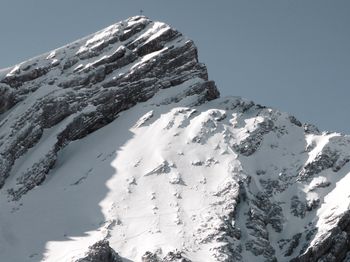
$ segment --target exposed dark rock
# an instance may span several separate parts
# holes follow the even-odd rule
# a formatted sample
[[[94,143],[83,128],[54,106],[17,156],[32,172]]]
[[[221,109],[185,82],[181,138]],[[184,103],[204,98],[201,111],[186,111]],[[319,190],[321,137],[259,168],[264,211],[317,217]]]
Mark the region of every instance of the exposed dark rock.
[[[170,252],[164,257],[162,261],[165,262],[190,262],[192,261],[184,257],[182,252],[177,251],[175,252]]]
[[[147,251],[142,257],[142,262],[190,262],[192,261],[184,257],[183,253],[179,251],[171,252],[168,253],[165,257],[161,258],[160,255]]]
[[[343,261],[344,262],[350,262],[350,251],[349,251]]]
[[[337,152],[333,152],[329,150],[323,150],[322,154],[318,155],[315,160],[314,162],[310,163],[310,165],[306,166],[305,169],[307,170],[306,173],[308,175],[313,175],[318,173],[321,171],[331,167],[334,165],[338,158],[338,156]]]
[[[161,258],[156,254],[149,251],[147,251],[142,257],[142,259],[141,257],[142,262],[161,262]]]
[[[322,240],[318,242],[314,245],[309,247],[304,253],[290,261],[294,262],[301,262],[328,261],[346,261],[348,254],[350,251],[350,210],[338,217],[337,226],[332,229]]]
[[[310,134],[320,134],[320,132],[316,126],[312,124],[305,123],[303,126],[305,133]]]
[[[257,128],[253,131],[248,134],[250,135],[238,144],[233,145],[234,149],[241,154],[245,156],[249,156],[253,154],[259,147],[263,140],[263,136],[268,133],[273,129],[274,123],[269,119],[265,119],[267,120],[260,123],[259,123]]]
[[[12,88],[4,84],[1,84],[0,82],[0,114],[6,111],[15,105],[16,101],[16,97],[15,92]]]
[[[350,161],[349,157],[343,157],[345,158],[339,157],[336,162],[332,165],[332,171],[337,172],[341,169]]]
[[[86,257],[77,260],[76,262],[122,262],[122,258],[109,246],[109,242],[105,240],[102,240],[89,247],[89,251],[86,253]]]
[[[260,179],[259,181],[262,186],[263,187],[265,192],[268,196],[272,196],[273,194],[277,192],[281,192],[285,190],[286,189],[288,185],[283,183],[279,180],[274,180],[270,179],[264,180],[266,179]],[[261,170],[257,170],[257,175],[261,175]]]
[[[286,248],[285,256],[291,256],[296,247],[298,247],[300,239],[302,235],[301,233],[297,233],[299,234],[295,234],[289,242],[289,245],[287,249]]]
[[[289,116],[289,118],[290,122],[299,127],[303,126],[302,125],[302,123],[294,116]]]
[[[38,78],[46,74],[50,69],[50,67],[38,67],[38,68],[31,69],[33,70],[23,72],[23,73],[18,70],[16,74],[14,74],[7,76],[0,81],[14,88],[17,88],[24,84],[24,83]]]
[[[314,161],[308,163],[300,173],[300,180],[304,181],[319,173],[324,170],[330,168],[334,169],[334,171],[342,169],[340,168],[345,165],[347,161],[345,159],[343,163],[340,163],[336,164],[339,157],[338,153],[327,148],[325,148],[322,152],[321,154],[317,155],[317,156]]]
[[[298,196],[293,196],[291,199],[291,206],[290,206],[292,214],[297,217],[301,217],[301,218],[305,217],[305,216],[307,209],[307,204],[302,201],[300,201]]]

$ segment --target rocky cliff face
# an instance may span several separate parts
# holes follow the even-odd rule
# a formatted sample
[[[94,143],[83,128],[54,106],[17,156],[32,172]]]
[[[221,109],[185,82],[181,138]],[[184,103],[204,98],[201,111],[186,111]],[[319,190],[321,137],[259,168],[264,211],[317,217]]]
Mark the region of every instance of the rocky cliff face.
[[[29,190],[43,182],[46,175],[55,164],[57,153],[71,141],[81,138],[113,121],[123,111],[154,96],[161,89],[173,88],[186,82],[186,87],[181,89],[181,93],[166,98],[160,103],[168,103],[180,100],[190,95],[199,94],[197,104],[218,97],[218,92],[213,82],[209,82],[205,66],[198,62],[197,50],[192,41],[186,39],[179,32],[160,22],[153,22],[143,17],[135,17],[105,29],[92,36],[16,66],[0,80],[0,112],[5,114],[1,122],[0,149],[1,154],[0,165],[0,187],[2,187],[10,174],[16,160],[37,144],[44,134],[44,130],[60,125],[50,146],[43,153],[42,157],[24,172],[22,176],[17,178],[16,187],[8,190],[16,201]]]
[[[337,133],[319,132],[315,126],[300,123],[295,117],[237,97],[220,98],[214,82],[209,81],[205,66],[198,62],[197,49],[192,42],[164,23],[154,22],[144,17],[133,17],[59,49],[0,72],[0,207],[0,260],[23,261],[283,261],[350,261],[350,189],[350,137]]]

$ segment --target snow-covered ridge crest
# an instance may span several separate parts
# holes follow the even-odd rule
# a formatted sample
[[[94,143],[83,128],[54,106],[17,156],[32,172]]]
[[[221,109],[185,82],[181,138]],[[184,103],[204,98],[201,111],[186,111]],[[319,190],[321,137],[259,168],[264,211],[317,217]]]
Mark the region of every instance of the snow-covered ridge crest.
[[[167,25],[141,16],[128,19],[61,48],[0,72],[0,167],[2,182],[0,193],[0,260],[17,262],[52,261],[119,261],[165,262],[176,261],[346,261],[350,259],[350,189],[350,137],[337,133],[319,132],[315,126],[300,123],[295,117],[238,97],[217,98],[219,94],[213,82],[208,81],[206,67],[198,62],[197,51],[192,42]]]

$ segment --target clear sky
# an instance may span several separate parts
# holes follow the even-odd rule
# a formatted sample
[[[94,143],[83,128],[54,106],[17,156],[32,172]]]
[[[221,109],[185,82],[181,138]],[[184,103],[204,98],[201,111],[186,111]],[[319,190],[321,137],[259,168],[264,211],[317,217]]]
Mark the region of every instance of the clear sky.
[[[217,0],[119,0],[31,0],[0,0],[0,68],[8,67],[31,57],[61,46],[127,17],[139,14],[141,8],[145,15],[155,20],[167,22],[195,41],[199,49],[199,59],[207,65],[210,78],[216,82],[223,96],[228,95],[242,96],[261,104],[271,106],[295,115],[302,121],[316,124],[320,129],[350,133],[350,0]]]

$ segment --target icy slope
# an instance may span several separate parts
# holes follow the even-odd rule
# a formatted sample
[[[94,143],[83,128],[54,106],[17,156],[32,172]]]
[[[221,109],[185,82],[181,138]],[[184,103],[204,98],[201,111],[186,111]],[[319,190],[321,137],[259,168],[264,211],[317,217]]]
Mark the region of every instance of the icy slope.
[[[208,101],[218,96],[215,85],[207,80],[206,68],[197,62],[196,48],[178,32],[161,23],[151,21],[143,17],[135,17],[58,50],[50,55],[41,56],[2,73],[0,129],[0,160],[2,183],[0,202],[0,261],[153,261],[340,261],[350,259],[350,162],[350,137],[335,133],[321,133],[312,125],[303,125],[291,116],[237,97],[222,98]],[[28,78],[28,71],[45,64],[47,60],[57,65]],[[131,62],[115,67],[115,63],[130,53],[135,56]],[[125,54],[114,61],[108,57],[125,45]],[[112,62],[113,72],[105,72]],[[150,43],[158,48],[142,47]],[[171,38],[164,38],[171,30]],[[23,70],[30,63],[31,69]],[[102,71],[103,77],[95,77]]]

